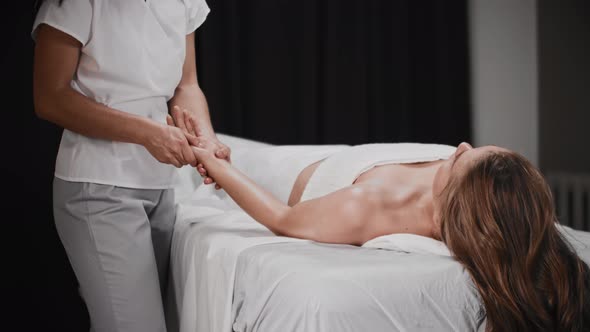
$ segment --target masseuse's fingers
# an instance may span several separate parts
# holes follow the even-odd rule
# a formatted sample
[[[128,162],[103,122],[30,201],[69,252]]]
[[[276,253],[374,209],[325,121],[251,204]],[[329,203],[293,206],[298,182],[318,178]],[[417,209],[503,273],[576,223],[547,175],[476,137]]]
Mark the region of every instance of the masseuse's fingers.
[[[189,133],[189,132],[186,127],[185,123],[184,118],[185,117],[183,113],[184,112],[178,105],[174,105],[171,111],[172,116],[177,127],[181,129],[184,133]]]
[[[214,180],[210,177],[207,176],[207,172],[202,163],[197,163],[197,169],[200,174],[204,179],[203,180],[206,185],[208,185],[214,183]],[[221,185],[220,187],[216,182],[215,187],[216,191],[217,190],[221,189]]]
[[[198,137],[196,129],[198,128],[198,125],[196,121],[196,118],[188,116],[188,122],[189,122],[191,127],[195,129],[194,133]]]
[[[167,124],[171,126],[175,126],[175,124],[173,118],[168,114],[167,113],[166,120]]]
[[[186,136],[187,140],[191,146],[194,146],[199,147],[202,145],[200,139],[197,137],[187,133],[185,133],[185,138]]]
[[[179,161],[177,157],[173,156],[171,156],[170,155],[168,164],[169,163],[173,165],[178,168],[181,168],[183,166],[181,162]]]
[[[221,158],[219,159],[224,159],[228,157],[229,155],[228,150],[230,149],[226,147],[220,147],[215,153],[216,157]]]
[[[184,117],[183,118],[184,122],[188,132],[191,134],[196,136],[197,134],[196,127],[193,123],[193,118],[192,114],[190,114],[188,110],[185,109],[183,112]]]
[[[182,147],[182,154],[186,163],[187,164],[193,166],[191,167],[195,167],[197,164],[197,158],[193,152],[193,151],[187,141],[187,144]]]
[[[231,150],[229,147],[222,143],[218,141],[216,145],[217,150],[215,151],[215,155],[217,158],[224,159],[229,162],[231,163],[231,159],[230,154],[231,156]]]
[[[184,140],[180,143],[176,151],[176,157],[182,164],[183,165],[190,165],[194,167],[197,165],[197,158],[193,152],[189,143],[187,139],[186,140],[186,135],[182,135],[184,136]]]
[[[206,171],[207,172],[203,163],[199,162],[197,162],[196,168],[198,172],[202,175],[206,175]]]
[[[207,176],[207,172],[202,163],[198,163],[196,167],[197,169],[197,170],[203,179],[205,184],[209,184],[213,183],[213,179],[212,178]]]
[[[178,124],[178,115],[180,110],[178,106],[172,106],[174,107],[170,110],[169,115],[172,117],[173,121],[173,125],[177,127],[179,127]]]

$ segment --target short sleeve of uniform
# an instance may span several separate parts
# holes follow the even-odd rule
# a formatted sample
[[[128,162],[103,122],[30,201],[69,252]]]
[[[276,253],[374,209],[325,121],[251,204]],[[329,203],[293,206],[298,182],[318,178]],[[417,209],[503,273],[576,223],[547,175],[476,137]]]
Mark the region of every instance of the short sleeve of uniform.
[[[92,6],[89,0],[63,0],[60,6],[59,0],[45,0],[40,8],[33,25],[32,34],[32,38],[36,39],[37,28],[42,24],[46,24],[63,32],[71,36],[79,41],[84,45],[89,41],[92,17]]]
[[[205,20],[210,11],[210,9],[205,1],[206,0],[184,0],[186,8],[187,23],[186,27],[187,27],[186,33],[187,35],[195,31]]]

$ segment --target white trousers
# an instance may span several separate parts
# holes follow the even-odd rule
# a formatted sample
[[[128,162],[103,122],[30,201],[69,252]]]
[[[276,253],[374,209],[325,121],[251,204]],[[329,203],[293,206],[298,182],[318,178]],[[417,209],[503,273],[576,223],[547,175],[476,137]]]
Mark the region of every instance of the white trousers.
[[[162,190],[133,189],[89,183],[68,182],[54,177],[53,190],[54,216],[58,233],[80,285],[80,290],[88,309],[91,322],[91,331],[100,332],[166,332],[163,304],[166,296],[170,249],[175,219],[174,194],[172,189]]]

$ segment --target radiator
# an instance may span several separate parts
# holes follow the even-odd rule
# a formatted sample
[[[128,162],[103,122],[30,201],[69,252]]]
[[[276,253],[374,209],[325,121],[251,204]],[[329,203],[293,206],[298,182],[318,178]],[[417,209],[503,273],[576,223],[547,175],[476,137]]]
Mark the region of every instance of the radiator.
[[[547,180],[553,192],[556,208],[557,217],[560,223],[580,230],[590,231],[590,174],[568,173],[548,173]]]

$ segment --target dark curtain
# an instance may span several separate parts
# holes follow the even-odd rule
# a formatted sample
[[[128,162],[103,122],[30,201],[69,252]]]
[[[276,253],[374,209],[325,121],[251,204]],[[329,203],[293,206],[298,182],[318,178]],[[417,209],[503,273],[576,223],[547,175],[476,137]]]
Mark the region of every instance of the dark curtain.
[[[208,99],[215,128],[220,132],[280,144],[357,144],[371,142],[428,142],[454,144],[470,140],[469,90],[466,1],[358,0],[267,0],[251,1],[229,0],[210,0],[211,13],[197,34],[197,58],[200,83]]]

